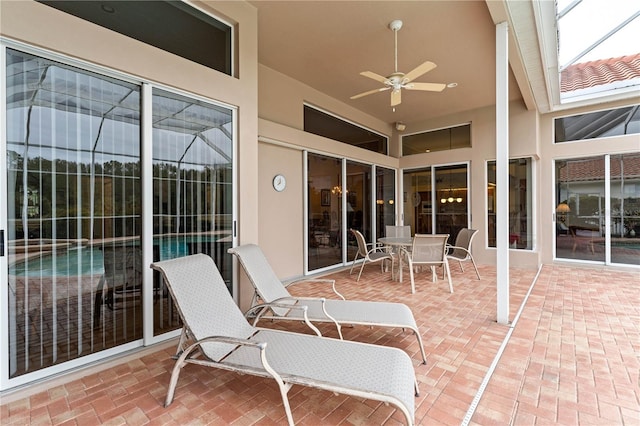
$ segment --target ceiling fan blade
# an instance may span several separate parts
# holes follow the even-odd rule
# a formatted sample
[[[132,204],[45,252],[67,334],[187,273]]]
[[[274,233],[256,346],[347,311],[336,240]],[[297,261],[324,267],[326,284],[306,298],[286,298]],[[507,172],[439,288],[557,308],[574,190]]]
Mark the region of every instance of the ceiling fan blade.
[[[402,87],[408,90],[436,91],[440,92],[446,88],[446,84],[434,83],[422,83],[419,82],[415,83],[410,83]]]
[[[390,87],[385,87],[383,88],[375,89],[352,96],[350,99],[354,100],[365,96],[379,92],[384,91],[391,89]]]
[[[360,73],[363,76],[370,78],[379,82],[384,83],[387,81],[387,78],[373,72],[369,71],[365,71]]]
[[[391,93],[391,106],[394,107],[400,104],[401,102],[401,90],[399,89],[397,90],[393,90]]]
[[[415,68],[404,76],[404,81],[409,82],[422,75],[432,70],[438,66],[434,62],[427,61]]]

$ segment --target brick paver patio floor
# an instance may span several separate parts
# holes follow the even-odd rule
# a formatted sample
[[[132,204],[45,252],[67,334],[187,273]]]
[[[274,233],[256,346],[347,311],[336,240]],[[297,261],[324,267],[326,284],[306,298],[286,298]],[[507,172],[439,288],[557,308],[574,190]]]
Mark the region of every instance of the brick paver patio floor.
[[[330,275],[346,298],[403,302],[411,307],[420,328],[429,362],[422,366],[417,341],[408,331],[365,327],[343,328],[344,338],[398,347],[412,355],[421,393],[416,400],[415,423],[425,425],[451,425],[528,424],[640,425],[640,272],[623,272],[610,269],[544,265],[539,274],[534,270],[514,269],[510,270],[510,319],[514,319],[533,281],[537,281],[514,327],[496,324],[496,268],[481,265],[479,282],[471,270],[462,273],[455,264],[451,266],[455,292],[450,294],[442,278],[433,284],[427,272],[417,274],[417,292],[412,296],[409,282],[395,283],[375,265],[367,266],[359,283],[344,270]],[[28,394],[23,390],[1,396],[0,421],[3,425],[39,424],[182,425],[212,424],[263,425],[287,423],[277,386],[270,380],[190,365],[181,374],[174,402],[167,408],[163,408],[175,348],[158,350],[118,364],[106,370]],[[299,425],[358,424],[400,424],[403,418],[393,408],[377,402],[296,386],[289,392],[294,419]],[[329,295],[315,283],[293,286],[292,293],[310,295]],[[485,377],[508,333],[510,337],[488,383]],[[300,325],[265,323],[260,325],[305,331]],[[338,334],[327,325],[319,327],[327,336],[334,337]],[[486,385],[482,398],[475,396]]]

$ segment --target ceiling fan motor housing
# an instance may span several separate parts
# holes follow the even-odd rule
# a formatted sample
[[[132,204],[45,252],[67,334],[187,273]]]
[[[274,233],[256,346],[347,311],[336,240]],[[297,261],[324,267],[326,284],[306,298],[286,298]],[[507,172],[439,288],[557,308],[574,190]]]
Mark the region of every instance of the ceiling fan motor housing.
[[[404,23],[400,20],[394,20],[389,24],[389,28],[394,31],[397,31],[401,29],[403,24]]]

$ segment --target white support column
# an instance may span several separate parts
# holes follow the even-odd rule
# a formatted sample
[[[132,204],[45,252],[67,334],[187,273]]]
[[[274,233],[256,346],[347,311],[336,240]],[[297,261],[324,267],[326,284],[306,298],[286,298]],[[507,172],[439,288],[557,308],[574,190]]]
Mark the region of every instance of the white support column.
[[[508,66],[508,22],[502,22],[496,25],[496,205],[496,251],[497,257],[496,261],[497,269],[497,323],[502,324],[508,324],[509,320],[509,143]]]

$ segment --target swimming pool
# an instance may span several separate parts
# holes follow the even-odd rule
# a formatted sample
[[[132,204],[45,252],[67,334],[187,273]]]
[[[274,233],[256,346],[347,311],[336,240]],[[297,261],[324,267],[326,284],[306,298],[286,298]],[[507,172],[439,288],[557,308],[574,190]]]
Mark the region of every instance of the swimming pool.
[[[89,247],[75,247],[29,258],[9,265],[9,275],[32,277],[59,276],[103,275],[104,271],[103,253],[99,246]],[[177,237],[159,239],[154,245],[158,247],[160,259],[163,260],[188,255],[190,251],[190,245],[196,243],[202,243],[206,246],[210,243],[217,241],[215,237],[194,237],[185,238],[175,238]]]

